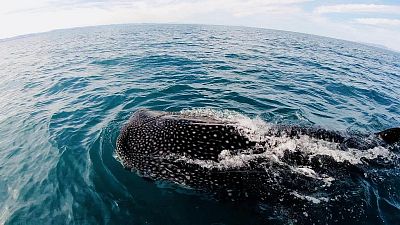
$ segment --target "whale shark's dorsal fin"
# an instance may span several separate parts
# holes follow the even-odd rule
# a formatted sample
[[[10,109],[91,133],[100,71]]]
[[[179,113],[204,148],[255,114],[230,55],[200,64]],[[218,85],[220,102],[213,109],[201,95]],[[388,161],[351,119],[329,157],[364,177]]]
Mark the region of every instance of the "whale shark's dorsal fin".
[[[376,134],[381,138],[388,144],[393,144],[397,142],[400,142],[400,128],[392,128],[385,130],[378,133]]]

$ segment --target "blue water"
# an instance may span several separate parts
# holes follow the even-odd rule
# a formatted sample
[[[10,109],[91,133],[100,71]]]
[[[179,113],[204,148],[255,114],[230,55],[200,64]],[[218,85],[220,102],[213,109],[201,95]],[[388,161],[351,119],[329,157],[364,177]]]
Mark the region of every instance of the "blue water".
[[[116,25],[55,31],[0,41],[0,224],[270,224],[283,224],[287,222],[278,216],[243,205],[220,201],[186,191],[173,185],[145,180],[136,174],[125,170],[113,156],[116,139],[122,126],[136,109],[144,107],[156,110],[176,111],[200,107],[234,110],[251,117],[258,116],[267,122],[318,125],[328,129],[373,132],[400,125],[400,54],[351,42],[296,33],[253,28],[191,25]],[[359,222],[363,224],[399,224],[400,206],[400,171],[394,170],[392,179],[383,182],[383,188],[370,187],[373,195],[368,203],[373,207],[374,220]]]

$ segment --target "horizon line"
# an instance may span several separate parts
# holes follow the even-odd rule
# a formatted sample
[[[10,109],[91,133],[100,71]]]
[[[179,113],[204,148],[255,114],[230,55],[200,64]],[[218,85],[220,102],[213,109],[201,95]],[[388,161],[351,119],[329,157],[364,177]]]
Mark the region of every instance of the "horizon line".
[[[234,27],[250,28],[257,29],[271,30],[275,31],[288,32],[308,35],[332,39],[349,42],[358,44],[387,51],[393,52],[400,55],[400,51],[393,49],[382,44],[378,44],[365,42],[359,42],[352,40],[344,39],[333,37],[326,36],[315,34],[289,30],[276,29],[272,28],[252,26],[240,25],[213,24],[193,23],[173,23],[175,22],[167,23],[169,22],[163,23],[141,22],[133,23],[115,23],[95,25],[79,26],[74,27],[60,28],[52,29],[44,31],[17,35],[8,37],[0,38],[0,43],[3,42],[10,41],[27,37],[59,31],[68,30],[80,29],[89,28],[110,26],[133,25],[185,25],[208,26]]]

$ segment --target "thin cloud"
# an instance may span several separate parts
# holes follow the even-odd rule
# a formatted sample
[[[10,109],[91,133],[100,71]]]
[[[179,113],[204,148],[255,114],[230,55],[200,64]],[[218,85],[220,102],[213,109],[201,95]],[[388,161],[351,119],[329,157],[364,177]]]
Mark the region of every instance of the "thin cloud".
[[[385,45],[393,49],[400,50],[400,45],[396,39],[400,34],[399,26],[387,25],[398,23],[379,20],[369,17],[388,17],[384,13],[392,13],[397,15],[400,11],[400,5],[350,4],[322,6],[309,10],[305,7],[310,0],[73,0],[69,1],[65,0],[19,0],[27,4],[18,4],[10,0],[3,3],[0,9],[0,38],[4,38],[24,34],[47,31],[55,29],[99,25],[129,23],[192,23],[251,26],[293,31],[320,35],[362,42],[367,42]],[[359,12],[376,13],[372,16],[369,14],[356,16],[351,18],[364,17],[359,20],[335,21],[327,13],[333,12],[355,13]]]
[[[297,4],[308,2],[313,0],[193,0],[189,1],[179,0],[137,0],[133,1],[129,0],[74,0],[70,1],[60,0],[56,1],[48,0],[39,0],[32,4],[13,4],[12,10],[8,12],[15,13],[38,12],[43,11],[54,10],[58,11],[66,9],[93,8],[107,9],[122,8],[133,10],[137,10],[138,8],[154,9],[158,10],[162,9],[177,8],[192,8],[201,12],[206,11],[213,11],[215,10],[228,11],[234,14],[241,15],[249,15],[264,12],[275,12],[279,13],[281,11],[285,13],[289,11],[298,11]],[[7,8],[7,4],[2,8]]]
[[[387,13],[400,14],[400,6],[394,5],[388,5],[368,4],[338,4],[340,5],[335,5],[323,6],[317,7],[314,11],[314,13],[320,14],[337,13]]]
[[[360,24],[378,26],[400,26],[400,19],[396,19],[378,18],[358,18],[354,20],[356,21],[355,22]]]
[[[0,9],[0,25],[3,29],[0,32],[0,38],[4,38],[17,35],[46,31],[54,29],[107,24],[126,23],[140,23],[144,22],[157,23],[204,23],[234,25],[246,25],[243,21],[229,23],[229,19],[244,18],[240,21],[251,20],[251,16],[260,15],[267,17],[272,17],[272,15],[292,15],[302,10],[298,5],[311,0],[200,0],[192,0],[188,1],[178,0],[138,0],[134,1],[122,0],[75,0],[71,1],[61,0],[39,0],[34,2],[27,0],[20,0],[27,4],[18,4],[11,1],[4,3]]]

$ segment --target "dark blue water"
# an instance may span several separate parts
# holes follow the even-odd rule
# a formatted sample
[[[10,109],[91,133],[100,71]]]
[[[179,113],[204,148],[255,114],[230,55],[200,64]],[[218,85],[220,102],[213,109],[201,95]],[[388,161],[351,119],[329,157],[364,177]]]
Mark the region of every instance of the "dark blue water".
[[[238,27],[176,25],[118,25],[53,31],[0,42],[0,224],[244,224],[285,223],[289,222],[262,209],[265,205],[255,207],[215,200],[166,183],[148,181],[124,169],[113,156],[116,139],[122,126],[136,109],[144,107],[156,110],[176,111],[201,107],[233,110],[250,117],[259,117],[268,122],[318,125],[328,129],[373,132],[400,125],[400,54],[350,42],[302,34],[270,30]],[[366,184],[372,194],[366,201],[372,208],[370,213],[372,219],[359,224],[399,224],[400,206],[400,171],[395,168],[390,171],[391,179],[382,181],[382,185]]]

